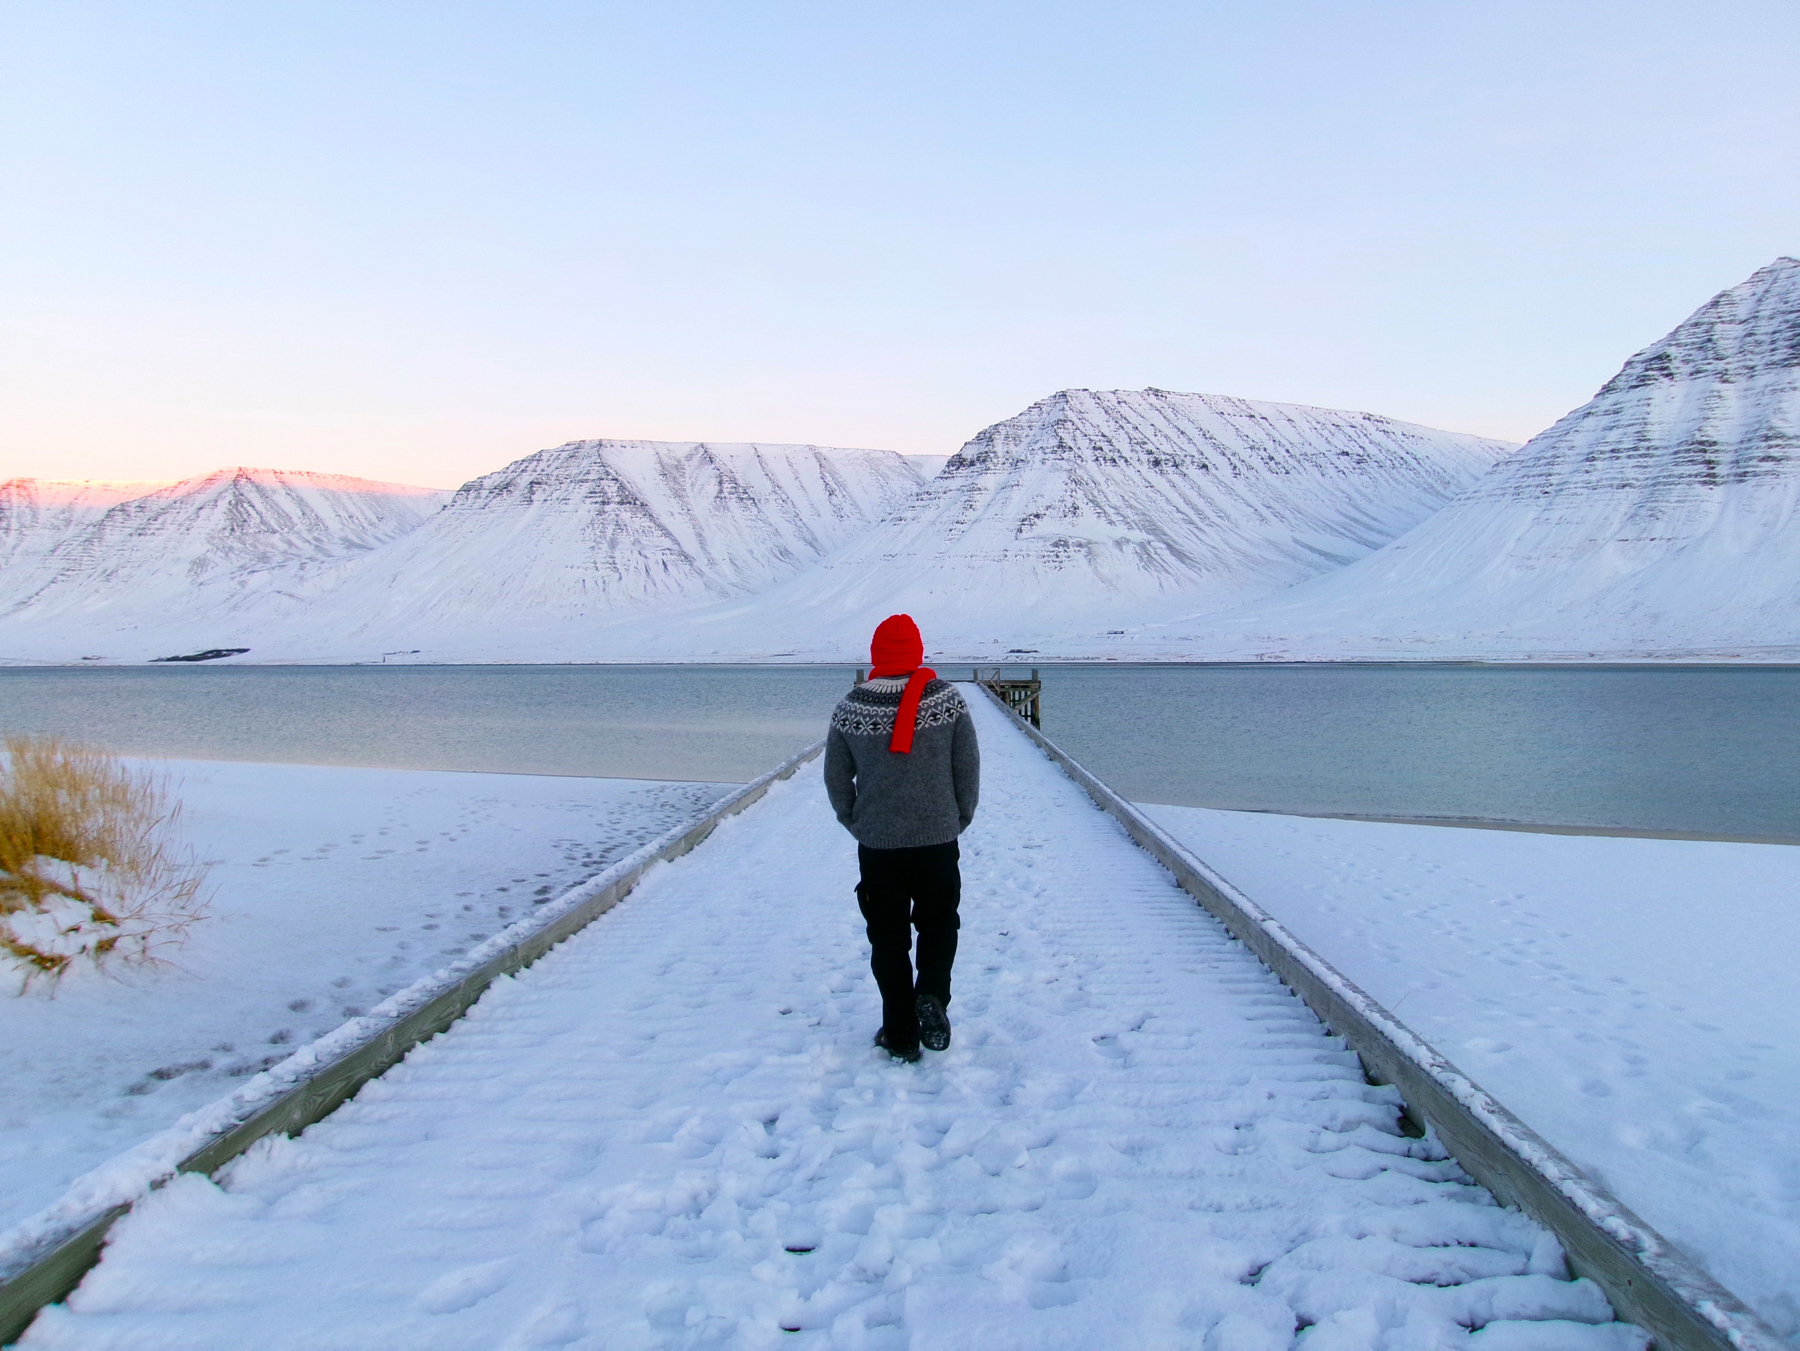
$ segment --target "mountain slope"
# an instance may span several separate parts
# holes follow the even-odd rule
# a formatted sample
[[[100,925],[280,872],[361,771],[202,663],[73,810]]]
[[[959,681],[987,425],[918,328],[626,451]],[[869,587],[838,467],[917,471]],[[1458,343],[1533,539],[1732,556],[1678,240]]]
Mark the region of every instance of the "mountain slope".
[[[46,557],[59,545],[117,504],[166,486],[168,481],[74,481],[16,478],[0,482],[0,610],[36,589],[44,580],[39,571]]]
[[[9,598],[4,646],[41,640],[107,650],[135,633],[176,635],[190,628],[210,635],[234,615],[288,605],[313,574],[415,529],[444,497],[438,490],[330,475],[239,467],[215,471],[121,501],[67,532],[37,563],[30,588]]]
[[[920,619],[934,648],[969,655],[1020,645],[1082,651],[1106,645],[1105,630],[1227,607],[1275,591],[1360,558],[1426,517],[1514,447],[1503,443],[1415,426],[1374,415],[1151,389],[1143,391],[1064,390],[975,436],[921,491],[853,544],[749,607],[710,612],[678,632],[635,631],[621,643],[645,652],[853,654],[882,615],[903,610]]]
[[[284,633],[282,646],[296,652],[367,648],[424,647],[449,659],[515,655],[608,655],[592,636],[596,627],[633,614],[666,614],[756,592],[796,574],[859,533],[919,488],[923,475],[907,458],[894,452],[784,445],[590,440],[546,449],[464,485],[435,517],[405,539],[335,572],[317,593],[306,622]]]
[[[1664,338],[1637,353],[1587,404],[1564,417],[1430,520],[1358,564],[1205,626],[1172,626],[1165,641],[1209,654],[1571,657],[1766,654],[1800,650],[1800,272],[1800,260],[1783,257],[1710,301]]]

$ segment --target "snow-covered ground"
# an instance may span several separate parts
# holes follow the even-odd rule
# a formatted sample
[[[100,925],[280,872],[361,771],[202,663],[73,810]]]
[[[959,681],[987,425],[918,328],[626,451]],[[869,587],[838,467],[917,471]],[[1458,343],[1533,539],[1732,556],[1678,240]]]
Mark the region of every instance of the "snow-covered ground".
[[[213,913],[164,967],[132,970],[115,979],[86,970],[14,998],[15,980],[0,995],[0,1230],[55,1200],[71,1180],[414,980],[526,912],[711,804],[729,785],[186,761],[137,763],[168,771],[185,806],[187,833],[199,857],[215,860]]]
[[[1786,1333],[1800,1341],[1800,1058],[1793,1031],[1800,1023],[1800,848],[1772,845],[1575,836],[1346,821],[1147,805],[1144,810],[1249,894]]]
[[[1614,1322],[1594,1285],[1562,1279],[1557,1244],[1519,1214],[1499,1208],[1430,1142],[1398,1132],[1392,1091],[1367,1085],[1353,1056],[991,707],[980,704],[986,800],[964,843],[966,887],[952,1049],[910,1067],[870,1047],[878,1007],[852,897],[855,856],[810,769],[722,827],[697,851],[652,872],[626,902],[519,976],[500,981],[468,1016],[298,1139],[265,1140],[215,1181],[185,1176],[138,1206],[68,1306],[47,1310],[21,1344],[33,1348],[594,1348],[807,1346],[947,1349],[1174,1347],[1276,1351],[1305,1326],[1312,1350],[1642,1348],[1642,1333]]]

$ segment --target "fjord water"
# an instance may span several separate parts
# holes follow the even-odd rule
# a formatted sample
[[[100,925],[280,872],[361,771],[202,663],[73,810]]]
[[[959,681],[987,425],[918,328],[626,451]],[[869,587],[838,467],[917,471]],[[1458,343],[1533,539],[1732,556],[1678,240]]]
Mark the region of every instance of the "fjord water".
[[[170,667],[0,670],[0,731],[55,733],[134,755],[402,768],[737,782],[751,779],[820,736],[832,706],[855,677],[851,667],[503,666]]]
[[[1552,667],[1427,665],[1110,665],[1043,666],[1045,731],[1126,796],[1140,801],[1272,811],[1645,830],[1800,840],[1800,667]],[[853,673],[848,666],[493,666],[0,669],[0,732],[55,732],[130,754],[346,765],[726,781],[747,780],[816,738]],[[944,665],[943,675],[966,679],[969,668]]]
[[[1484,666],[1410,663],[1097,668],[1045,671],[1044,731],[1128,798],[1149,802],[1298,813],[1611,828],[1800,841],[1800,667]]]

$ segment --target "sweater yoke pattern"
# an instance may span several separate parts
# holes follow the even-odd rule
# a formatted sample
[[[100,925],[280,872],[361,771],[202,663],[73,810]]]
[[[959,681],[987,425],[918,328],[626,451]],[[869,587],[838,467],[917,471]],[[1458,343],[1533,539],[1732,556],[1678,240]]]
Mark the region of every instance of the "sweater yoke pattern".
[[[856,687],[838,703],[830,727],[846,735],[891,737],[906,683],[906,678],[878,678]],[[963,699],[953,685],[941,679],[928,681],[921,695],[916,726],[918,730],[950,725],[967,712]]]
[[[929,679],[920,693],[917,730],[910,753],[893,752],[890,741],[909,678],[881,676],[856,687],[837,704],[827,733],[823,775],[834,814],[862,846],[877,850],[921,848],[954,841],[972,819],[979,799],[979,750],[973,721],[962,694],[946,680]]]

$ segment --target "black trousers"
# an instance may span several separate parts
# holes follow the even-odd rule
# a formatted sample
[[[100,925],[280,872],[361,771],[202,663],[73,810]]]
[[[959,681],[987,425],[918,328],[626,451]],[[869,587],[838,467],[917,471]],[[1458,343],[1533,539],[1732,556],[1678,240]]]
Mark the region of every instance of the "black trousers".
[[[954,842],[914,848],[880,849],[858,846],[861,879],[856,891],[871,945],[871,965],[883,1002],[883,1024],[893,1045],[916,1045],[919,1037],[915,998],[929,993],[949,1003],[952,967],[958,942],[960,889],[959,846]],[[918,930],[917,981],[910,958],[913,928]]]

